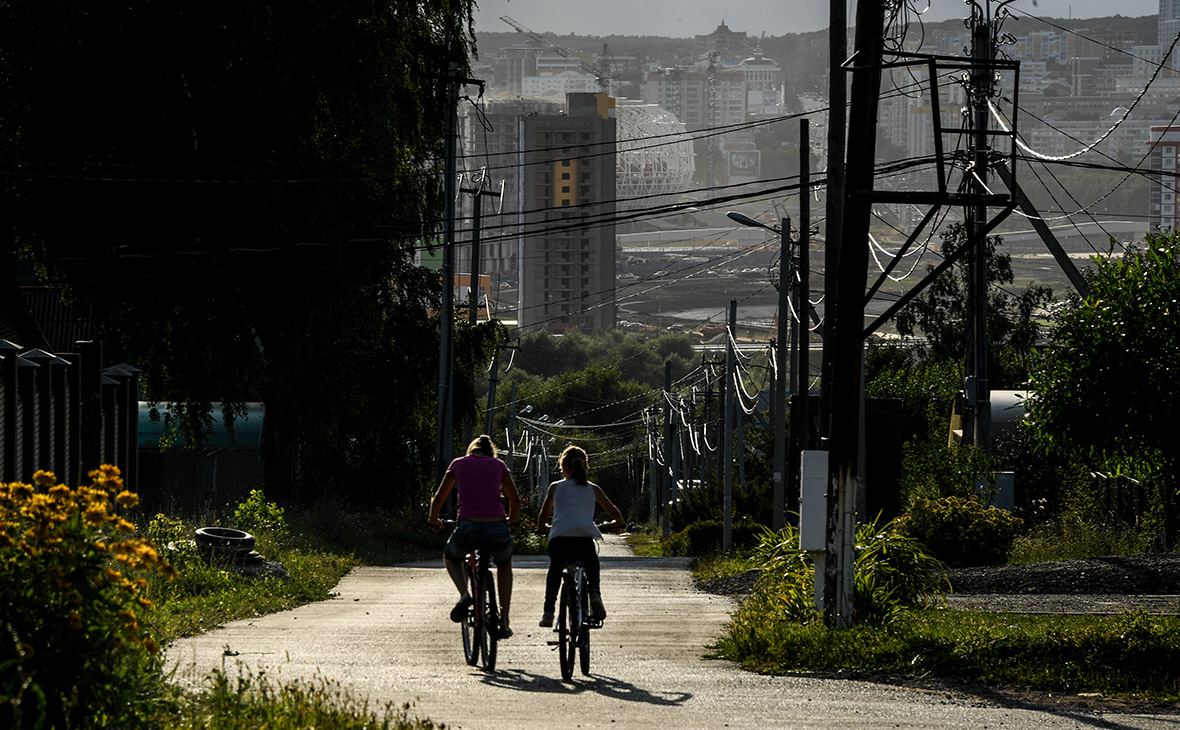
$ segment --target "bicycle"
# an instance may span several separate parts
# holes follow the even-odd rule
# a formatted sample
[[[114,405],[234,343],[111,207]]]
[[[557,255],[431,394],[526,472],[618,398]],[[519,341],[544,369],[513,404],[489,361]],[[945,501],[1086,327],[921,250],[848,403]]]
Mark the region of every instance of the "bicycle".
[[[589,608],[589,592],[586,585],[585,566],[581,561],[570,561],[563,564],[562,580],[559,598],[557,623],[555,629],[559,639],[547,642],[551,646],[557,646],[563,681],[571,681],[576,655],[581,673],[587,677],[590,673],[590,630],[603,627],[603,618],[591,616]],[[599,523],[599,528],[617,532],[618,526]]]
[[[490,672],[495,670],[500,629],[499,612],[494,579],[490,567],[490,557],[477,548],[465,556],[468,586],[473,602],[468,615],[460,622],[465,658],[469,665],[474,666],[482,661],[483,669]]]
[[[555,630],[558,634],[558,639],[547,643],[558,648],[562,679],[567,682],[572,679],[576,654],[582,675],[590,675],[590,630],[603,627],[603,619],[590,616],[588,592],[586,588],[585,567],[581,561],[571,561],[563,565],[562,582],[558,608],[558,618]]]
[[[465,659],[468,665],[474,666],[481,663],[484,670],[491,672],[495,670],[500,629],[499,606],[497,599],[495,582],[490,565],[491,557],[477,548],[465,555],[464,560],[468,592],[472,599],[471,607],[460,623]],[[454,528],[454,521],[444,520],[444,526]]]

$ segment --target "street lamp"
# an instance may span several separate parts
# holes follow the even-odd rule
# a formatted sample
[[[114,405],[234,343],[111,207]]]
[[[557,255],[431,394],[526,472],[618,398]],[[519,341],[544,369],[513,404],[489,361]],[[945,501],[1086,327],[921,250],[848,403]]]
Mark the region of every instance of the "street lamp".
[[[778,364],[778,375],[775,379],[773,399],[775,410],[774,434],[773,495],[772,528],[777,531],[783,528],[785,520],[786,424],[786,382],[788,307],[789,240],[790,220],[784,216],[778,229],[756,220],[740,212],[731,211],[726,214],[730,219],[744,226],[762,228],[780,235],[780,257],[778,297],[778,307],[779,311],[776,348],[776,357]],[[797,436],[792,428],[792,440]]]

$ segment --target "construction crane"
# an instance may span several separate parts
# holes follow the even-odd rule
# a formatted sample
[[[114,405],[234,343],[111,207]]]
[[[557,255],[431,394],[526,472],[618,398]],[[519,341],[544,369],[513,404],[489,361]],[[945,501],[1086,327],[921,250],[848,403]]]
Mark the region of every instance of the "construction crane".
[[[580,69],[596,78],[602,91],[610,94],[610,71],[607,59],[607,47],[604,42],[600,60],[600,67],[596,67],[586,63],[575,54],[550,41],[538,33],[521,24],[510,17],[506,16],[500,16],[500,20],[513,27],[516,31],[525,35],[561,56],[574,62]]]

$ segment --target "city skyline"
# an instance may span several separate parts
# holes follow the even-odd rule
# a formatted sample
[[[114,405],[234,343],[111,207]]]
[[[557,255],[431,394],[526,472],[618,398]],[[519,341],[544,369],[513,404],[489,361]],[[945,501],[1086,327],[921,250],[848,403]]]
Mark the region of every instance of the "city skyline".
[[[555,2],[551,0],[481,0],[475,14],[476,34],[512,31],[511,27],[498,18],[506,15],[534,31],[556,35],[643,35],[686,38],[710,33],[723,21],[735,30],[755,34],[781,35],[820,30],[828,26],[829,3],[818,0],[743,0],[736,4],[722,4],[700,0],[648,0],[640,4],[624,0],[599,0],[594,3]],[[1133,17],[1158,14],[1159,0],[1128,0],[1119,4],[1114,14],[1109,3],[1098,0],[1016,0],[1006,6],[1015,14],[1060,18],[1106,17],[1116,14]],[[967,5],[961,0],[928,0],[928,10],[914,18],[932,22],[967,17]],[[847,8],[850,27],[855,16],[855,2],[849,2]]]

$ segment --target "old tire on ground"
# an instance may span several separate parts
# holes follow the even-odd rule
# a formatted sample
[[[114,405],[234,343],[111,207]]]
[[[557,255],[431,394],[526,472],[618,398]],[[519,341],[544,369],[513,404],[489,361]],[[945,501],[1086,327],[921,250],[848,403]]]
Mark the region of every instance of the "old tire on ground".
[[[255,548],[255,537],[250,533],[233,528],[215,527],[202,527],[195,531],[195,541],[199,547],[233,549],[248,552]]]

